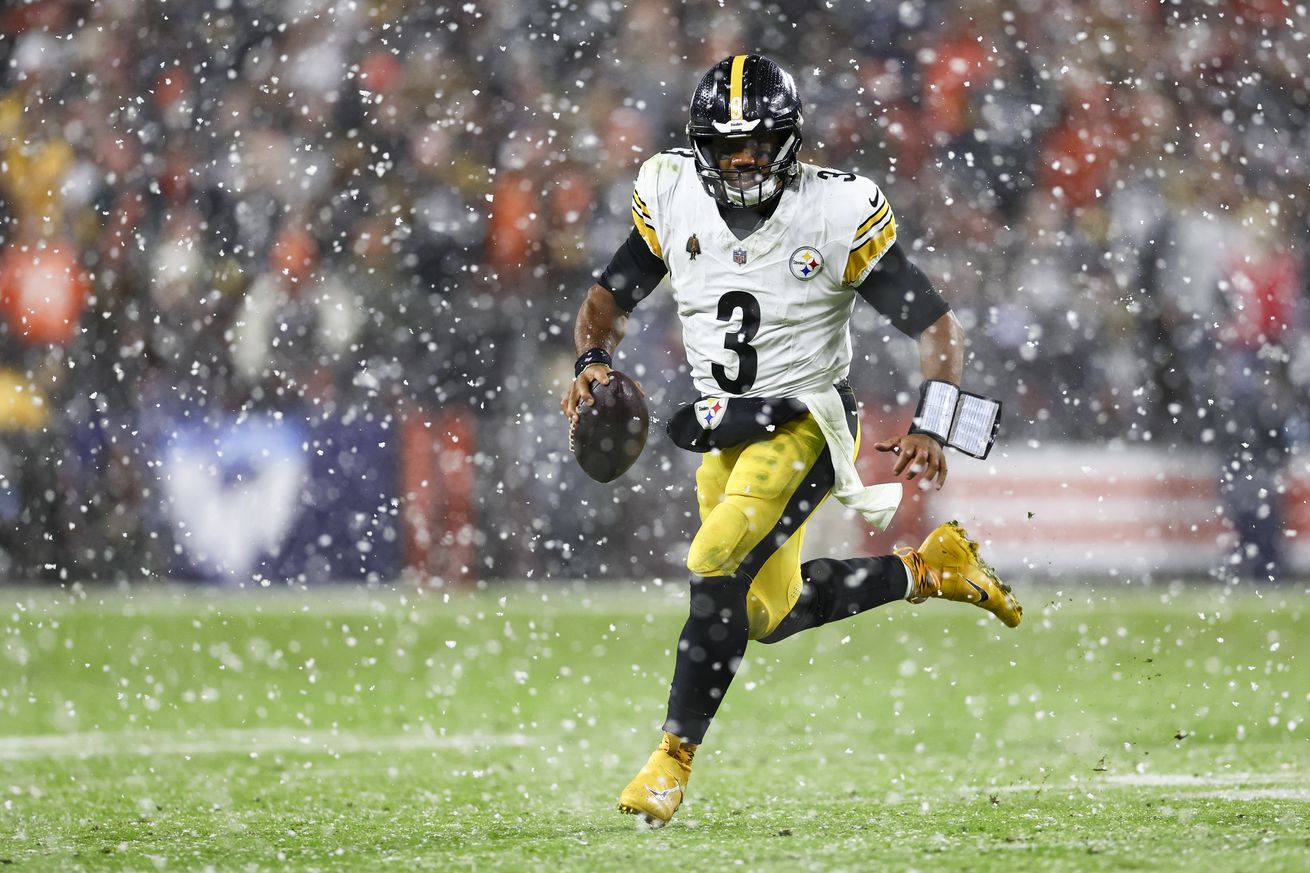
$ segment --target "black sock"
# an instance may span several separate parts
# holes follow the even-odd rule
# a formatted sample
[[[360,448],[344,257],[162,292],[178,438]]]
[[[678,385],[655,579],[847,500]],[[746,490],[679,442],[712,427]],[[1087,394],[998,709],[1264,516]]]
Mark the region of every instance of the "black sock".
[[[762,639],[763,643],[775,643],[804,630],[844,619],[890,602],[903,599],[906,594],[907,578],[905,565],[897,556],[867,557],[844,560],[822,559],[806,562],[801,567],[803,587],[798,601],[772,634]]]
[[[693,577],[691,583],[690,612],[680,637],[664,730],[681,737],[685,743],[697,744],[701,742],[740,663],[748,642],[749,626],[746,599],[751,580],[743,575],[709,578]]]

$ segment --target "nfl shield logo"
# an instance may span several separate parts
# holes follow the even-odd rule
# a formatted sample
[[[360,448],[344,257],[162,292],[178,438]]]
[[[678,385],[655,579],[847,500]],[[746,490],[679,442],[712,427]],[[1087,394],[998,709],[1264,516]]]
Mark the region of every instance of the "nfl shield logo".
[[[733,249],[733,260],[738,265],[744,265],[747,260],[747,250],[743,247],[738,247]]]
[[[726,413],[728,398],[705,397],[695,402],[696,417],[704,430],[714,430],[721,422]]]

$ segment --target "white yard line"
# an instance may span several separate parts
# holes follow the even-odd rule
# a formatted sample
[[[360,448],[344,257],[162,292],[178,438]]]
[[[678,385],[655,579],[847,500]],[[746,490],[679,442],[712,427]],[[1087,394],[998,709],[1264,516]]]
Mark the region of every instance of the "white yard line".
[[[1131,773],[1107,775],[1081,784],[1111,784],[1129,787],[1230,787],[1239,785],[1274,784],[1289,782],[1304,782],[1307,776],[1301,772],[1288,771],[1280,773],[1257,773],[1241,772],[1206,774]]]
[[[1305,772],[1289,771],[1274,773],[1237,772],[1209,774],[1144,773],[1110,774],[1055,782],[986,786],[963,786],[960,791],[967,794],[1018,794],[1044,791],[1065,793],[1128,788],[1190,788],[1211,790],[1180,793],[1179,797],[1225,797],[1229,799],[1257,799],[1263,796],[1272,799],[1310,800],[1310,790],[1300,788],[1288,789],[1277,788],[1263,789],[1248,788],[1244,786],[1285,785],[1289,783],[1303,785],[1308,781]]]
[[[48,757],[69,757],[84,758],[114,755],[197,755],[231,753],[248,753],[252,755],[281,752],[310,752],[349,753],[391,750],[473,751],[495,747],[527,746],[540,739],[521,734],[401,734],[383,735],[343,732],[260,728],[207,731],[143,732],[88,732],[42,735],[0,736],[0,761]]]
[[[1186,797],[1207,797],[1228,800],[1246,801],[1265,800],[1286,800],[1310,802],[1310,789],[1300,788],[1263,788],[1259,789],[1234,789],[1218,791],[1207,791],[1188,793]]]

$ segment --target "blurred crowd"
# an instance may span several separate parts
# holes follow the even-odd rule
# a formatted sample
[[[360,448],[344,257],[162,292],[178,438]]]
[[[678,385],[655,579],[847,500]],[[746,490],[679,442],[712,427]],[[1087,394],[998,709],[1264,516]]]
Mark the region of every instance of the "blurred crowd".
[[[596,489],[570,464],[555,403],[572,364],[571,321],[581,295],[627,233],[630,188],[638,163],[655,151],[681,144],[687,99],[701,71],[728,54],[760,50],[795,73],[806,108],[805,160],[868,174],[886,190],[913,256],[950,299],[972,336],[967,386],[1007,401],[1007,439],[1030,443],[1148,441],[1185,451],[1204,444],[1234,459],[1226,487],[1244,511],[1261,512],[1254,489],[1305,443],[1310,377],[1306,245],[1310,227],[1310,75],[1303,8],[1272,0],[1173,4],[1144,0],[801,2],[494,0],[408,4],[400,0],[19,0],[0,9],[0,478],[0,575],[129,578],[152,565],[152,541],[138,508],[152,484],[132,442],[144,419],[228,416],[259,408],[322,417],[460,407],[476,422],[482,576],[597,570],[573,551],[579,538],[614,537],[603,559],[646,576],[668,566],[664,545],[688,526],[690,461],[668,453],[642,484],[620,492]],[[643,379],[658,415],[691,398],[672,310],[659,294],[639,309],[624,364]],[[902,418],[918,373],[912,344],[898,341],[872,310],[858,309],[855,384],[871,407]],[[92,464],[76,457],[79,436],[91,423],[119,434]]]

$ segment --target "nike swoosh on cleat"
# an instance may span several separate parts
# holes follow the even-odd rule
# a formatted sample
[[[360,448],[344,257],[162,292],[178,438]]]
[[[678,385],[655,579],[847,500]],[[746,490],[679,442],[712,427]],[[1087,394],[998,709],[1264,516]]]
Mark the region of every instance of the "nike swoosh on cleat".
[[[671,793],[675,791],[682,791],[681,786],[677,785],[661,791],[657,791],[649,786],[645,786],[647,790],[652,797],[661,800],[667,801]]]
[[[966,583],[976,590],[980,595],[980,600],[976,603],[980,604],[986,602],[988,599],[988,595],[985,590],[970,580],[966,579]]]

